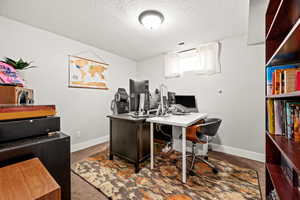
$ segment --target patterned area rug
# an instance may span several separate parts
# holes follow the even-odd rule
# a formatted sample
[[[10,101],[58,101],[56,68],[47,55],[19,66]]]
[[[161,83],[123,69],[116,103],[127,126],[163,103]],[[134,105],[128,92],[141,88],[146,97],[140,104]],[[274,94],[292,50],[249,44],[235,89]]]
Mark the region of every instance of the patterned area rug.
[[[160,153],[155,156],[155,168],[152,172],[149,168],[151,163],[146,162],[142,167],[138,174],[134,174],[134,166],[120,159],[115,156],[113,161],[108,160],[107,152],[103,152],[92,156],[80,162],[76,163],[72,166],[72,170],[86,181],[98,189],[110,199],[117,200],[123,200],[127,199],[138,200],[257,200],[261,198],[258,180],[257,172],[253,170],[239,167],[224,161],[217,160],[209,158],[211,162],[218,166],[219,172],[216,176],[206,164],[200,162],[196,163],[195,167],[195,171],[198,175],[188,177],[187,185],[181,182],[181,169],[180,171],[181,161],[173,162],[181,153],[173,152],[168,154]]]

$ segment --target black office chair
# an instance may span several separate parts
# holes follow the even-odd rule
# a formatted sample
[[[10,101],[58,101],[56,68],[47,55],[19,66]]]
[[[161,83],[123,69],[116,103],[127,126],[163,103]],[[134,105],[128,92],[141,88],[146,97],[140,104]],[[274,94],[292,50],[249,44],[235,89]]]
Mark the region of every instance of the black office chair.
[[[195,161],[198,159],[202,161],[208,165],[212,168],[214,173],[218,173],[218,169],[212,164],[208,161],[208,157],[207,155],[203,156],[196,156],[195,152],[196,144],[199,143],[205,144],[209,144],[209,138],[211,138],[215,136],[221,124],[222,120],[217,118],[207,118],[199,124],[196,124],[187,128],[187,140],[192,142],[193,143],[192,148],[192,154],[187,156],[192,158],[191,165],[189,170],[189,174],[193,176],[193,175],[197,175],[193,172]]]

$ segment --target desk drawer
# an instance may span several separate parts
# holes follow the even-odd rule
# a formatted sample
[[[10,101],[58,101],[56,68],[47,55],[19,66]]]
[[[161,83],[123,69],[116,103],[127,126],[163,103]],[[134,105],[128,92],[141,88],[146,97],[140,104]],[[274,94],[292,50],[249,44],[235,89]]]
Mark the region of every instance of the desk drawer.
[[[42,135],[46,135],[50,132],[53,132],[60,131],[60,118],[58,117],[46,117],[44,118],[25,119],[23,120],[1,121],[0,124],[0,142],[5,142],[30,137]]]
[[[112,122],[112,128],[111,126],[112,132],[112,142],[112,152],[115,154],[120,155],[133,162],[137,159],[137,138],[138,124],[134,122],[125,120],[113,119]]]

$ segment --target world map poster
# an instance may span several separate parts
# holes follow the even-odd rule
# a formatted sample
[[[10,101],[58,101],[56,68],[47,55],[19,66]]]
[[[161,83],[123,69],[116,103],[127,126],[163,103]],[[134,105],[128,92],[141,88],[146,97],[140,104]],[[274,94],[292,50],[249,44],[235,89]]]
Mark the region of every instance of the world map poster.
[[[102,89],[106,90],[108,89],[106,79],[106,74],[108,66],[108,64],[100,62],[95,61],[88,59],[76,56],[69,56],[69,87],[87,88]]]

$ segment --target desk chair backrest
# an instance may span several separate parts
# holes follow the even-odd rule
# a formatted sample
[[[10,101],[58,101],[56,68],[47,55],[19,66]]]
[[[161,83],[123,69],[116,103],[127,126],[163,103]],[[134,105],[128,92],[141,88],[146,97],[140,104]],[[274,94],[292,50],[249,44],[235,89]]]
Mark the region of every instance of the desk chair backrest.
[[[217,118],[209,118],[204,120],[206,121],[202,124],[198,124],[199,128],[197,132],[197,135],[202,135],[202,134],[210,137],[214,137],[216,135],[219,128],[221,124],[222,120]]]

